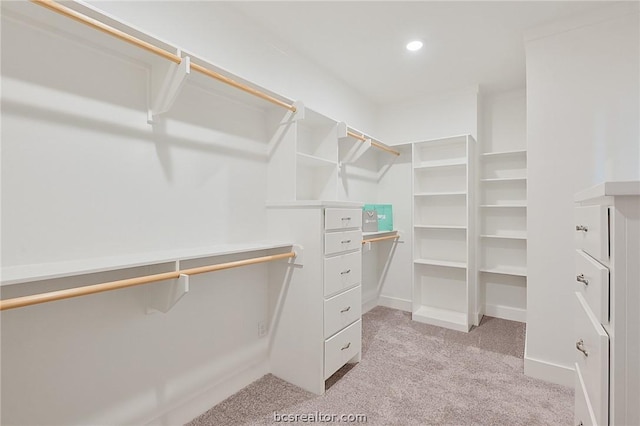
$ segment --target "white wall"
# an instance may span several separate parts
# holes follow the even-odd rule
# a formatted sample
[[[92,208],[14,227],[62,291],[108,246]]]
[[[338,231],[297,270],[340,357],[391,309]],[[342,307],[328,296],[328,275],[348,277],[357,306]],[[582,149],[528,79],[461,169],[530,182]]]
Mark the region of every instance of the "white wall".
[[[147,69],[108,52],[7,20],[2,17],[2,265],[8,266],[195,247],[264,239],[268,128],[265,116],[258,109],[228,102],[188,82],[170,113],[156,126],[146,124]],[[191,283],[191,291],[167,314],[145,315],[146,289],[135,288],[2,312],[2,424],[142,424],[155,419],[158,423],[177,424],[188,420],[268,371],[266,338],[258,338],[258,322],[268,323],[267,266],[256,266],[196,277]],[[298,54],[260,31],[226,5],[206,2],[174,3],[104,3],[114,14],[157,34],[275,91],[304,101],[331,116],[340,117],[367,131],[373,120],[367,101],[327,75]],[[151,269],[132,269],[77,278],[3,287],[2,298],[159,272],[174,266],[165,264]]]
[[[481,152],[495,152],[522,149],[526,149],[526,93],[525,88],[483,96],[481,110],[482,121],[481,125],[482,133],[482,141]]]
[[[349,125],[369,133],[375,133],[373,115],[373,104],[364,96],[340,80],[331,76],[318,65],[306,59],[303,53],[297,51],[286,42],[265,31],[260,23],[253,20],[234,8],[232,2],[195,2],[173,1],[142,2],[138,1],[90,1],[89,3],[149,33],[195,53],[217,65],[235,74],[292,99],[304,101],[305,105],[338,121],[346,121]]]
[[[376,112],[379,125],[379,134],[383,141],[393,144],[433,139],[464,134],[470,134],[477,139],[478,117],[478,86],[438,94],[397,104],[381,106]]]
[[[623,3],[612,13],[599,13],[560,23],[532,32],[526,42],[527,80],[527,100],[528,194],[529,198],[528,221],[528,292],[526,373],[572,386],[573,380],[571,368],[575,350],[573,337],[572,286],[574,279],[574,246],[573,195],[578,191],[607,179],[638,179],[640,175],[639,142],[639,31],[637,3]]]

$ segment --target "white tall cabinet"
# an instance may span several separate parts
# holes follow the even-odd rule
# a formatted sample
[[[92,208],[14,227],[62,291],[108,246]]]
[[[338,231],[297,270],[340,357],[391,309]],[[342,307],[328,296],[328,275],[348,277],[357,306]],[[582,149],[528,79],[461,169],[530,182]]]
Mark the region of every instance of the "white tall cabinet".
[[[574,302],[575,341],[570,343],[575,347],[575,425],[640,425],[640,309],[640,181],[630,182],[606,182],[579,193],[575,196],[576,273],[574,282],[575,296]]]
[[[480,317],[478,306],[476,252],[476,214],[475,189],[476,141],[469,135],[453,137],[413,143],[413,285],[412,318],[417,321],[467,332],[474,325],[478,325]]]

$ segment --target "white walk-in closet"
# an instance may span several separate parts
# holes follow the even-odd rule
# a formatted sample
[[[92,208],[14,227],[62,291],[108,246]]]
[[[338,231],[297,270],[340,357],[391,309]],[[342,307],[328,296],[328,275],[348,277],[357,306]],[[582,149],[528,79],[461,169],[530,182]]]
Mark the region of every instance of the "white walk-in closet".
[[[513,424],[640,425],[640,8],[637,2],[578,1],[568,2],[257,2],[20,0],[1,3],[1,117],[0,422],[4,425],[205,425],[341,423],[440,425]]]

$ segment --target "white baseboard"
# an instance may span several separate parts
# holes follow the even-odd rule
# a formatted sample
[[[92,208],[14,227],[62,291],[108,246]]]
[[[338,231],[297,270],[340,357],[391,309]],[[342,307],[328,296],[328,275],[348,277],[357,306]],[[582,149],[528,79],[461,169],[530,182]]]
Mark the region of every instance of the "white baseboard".
[[[526,322],[526,309],[517,308],[503,305],[485,305],[484,314],[488,316],[509,320],[521,322]]]
[[[243,350],[241,354],[234,354],[238,356],[227,358],[234,360],[230,362],[224,362],[224,366],[220,370],[220,375],[210,382],[207,388],[188,399],[170,408],[163,414],[146,423],[147,426],[169,426],[186,423],[197,417],[235,393],[269,373],[269,367],[267,347],[267,339],[263,338],[251,348]]]
[[[379,306],[383,306],[408,312],[412,312],[412,301],[410,300],[403,299],[387,296],[380,296],[377,303]]]
[[[525,340],[524,363],[524,374],[528,376],[549,382],[573,388],[575,385],[575,371],[573,368],[533,358],[529,357],[527,351],[527,340]]]
[[[366,300],[363,297],[362,306],[362,314],[364,314],[372,309],[378,305],[376,298],[373,298]]]

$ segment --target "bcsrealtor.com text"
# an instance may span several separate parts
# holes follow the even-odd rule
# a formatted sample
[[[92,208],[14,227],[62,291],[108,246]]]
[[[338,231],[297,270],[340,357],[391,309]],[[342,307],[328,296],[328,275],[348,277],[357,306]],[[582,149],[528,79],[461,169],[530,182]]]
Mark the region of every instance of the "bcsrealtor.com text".
[[[339,414],[325,413],[318,411],[314,411],[316,412],[299,414],[283,413],[273,412],[273,419],[274,423],[291,423],[295,422],[310,423],[367,423],[367,416],[363,414]]]

